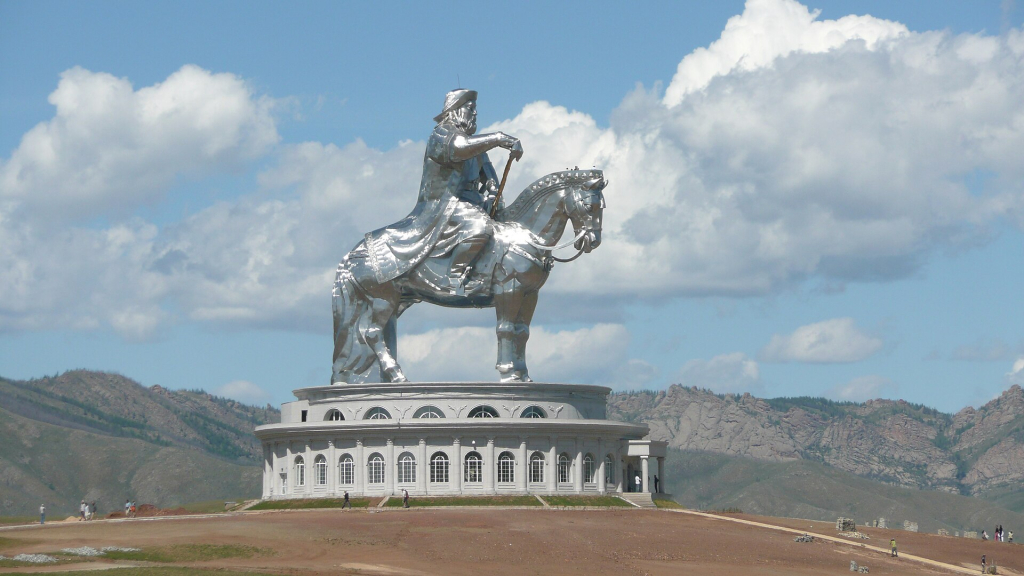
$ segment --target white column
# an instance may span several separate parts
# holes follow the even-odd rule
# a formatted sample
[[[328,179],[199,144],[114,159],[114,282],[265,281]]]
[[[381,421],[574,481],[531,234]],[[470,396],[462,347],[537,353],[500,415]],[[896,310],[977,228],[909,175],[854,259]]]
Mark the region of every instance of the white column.
[[[462,461],[461,438],[456,436],[453,440],[453,457],[450,464],[449,476],[450,484],[454,493],[462,494]]]
[[[484,471],[485,493],[490,494],[496,494],[496,478],[497,468],[495,452],[495,441],[494,437],[488,437],[485,455]]]
[[[426,439],[422,437],[419,441],[419,453],[417,467],[417,479],[418,491],[422,494],[426,494],[427,490],[429,469],[429,464],[427,458],[427,454]]]
[[[307,494],[311,494],[313,491],[313,467],[312,444],[312,439],[306,439],[304,462],[305,478],[304,477],[305,485],[304,490]]]
[[[394,444],[393,439],[388,438],[386,442],[385,469],[385,494],[390,495],[394,495],[395,477],[395,468],[396,468]]]
[[[354,453],[354,491],[358,494],[365,494],[366,470],[366,465],[363,446],[363,438],[357,438]]]
[[[615,466],[614,467],[614,476],[616,480],[616,491],[619,493],[625,493],[625,485],[623,472],[624,468],[620,453],[617,450],[614,457]]]
[[[650,493],[651,489],[648,480],[648,476],[650,472],[649,467],[649,459],[646,455],[641,457],[642,470],[641,473],[641,482],[642,486],[641,491]]]
[[[573,481],[574,491],[578,494],[583,492],[583,452],[582,443],[579,438],[574,439],[575,451],[573,477]]]
[[[664,471],[664,457],[658,457],[657,460],[658,491],[660,493],[664,493],[665,482]]]
[[[597,480],[598,490],[599,494],[603,495],[607,493],[606,476],[606,457],[603,438],[598,440],[598,452],[599,464],[597,470],[598,479]]]
[[[558,438],[554,436],[550,437],[551,445],[550,452],[547,464],[548,472],[546,480],[547,488],[549,492],[554,493],[557,489],[557,471],[558,460],[557,442]]]
[[[330,494],[335,494],[337,490],[337,472],[338,464],[336,455],[335,440],[333,439],[328,439],[327,472],[327,489]]]
[[[528,465],[527,442],[525,437],[521,437],[520,440],[519,452],[517,460],[516,471],[517,490],[521,492],[528,492]]]
[[[293,443],[289,440],[286,444],[285,469],[287,488],[287,493],[290,494],[294,493],[295,489],[295,479],[292,473],[294,469],[294,459],[291,447]]]

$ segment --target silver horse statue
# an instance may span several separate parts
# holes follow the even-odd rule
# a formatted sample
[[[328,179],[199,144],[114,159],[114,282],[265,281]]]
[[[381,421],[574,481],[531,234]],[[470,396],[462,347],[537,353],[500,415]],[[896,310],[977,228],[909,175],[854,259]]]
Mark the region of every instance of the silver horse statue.
[[[502,382],[531,381],[526,362],[526,350],[530,325],[540,289],[546,282],[554,261],[570,261],[598,247],[601,242],[602,218],[605,205],[603,190],[607,184],[601,170],[577,170],[552,173],[537,180],[523,191],[512,204],[497,213],[493,224],[495,232],[473,268],[487,280],[485,290],[471,294],[458,294],[437,285],[436,279],[445,275],[451,267],[450,258],[429,258],[403,276],[380,283],[369,260],[365,239],[349,252],[338,266],[333,293],[334,337],[335,341],[332,383],[407,382],[397,358],[396,320],[413,303],[424,302],[455,308],[496,308],[498,345],[496,366]],[[554,259],[552,251],[570,244],[579,251],[567,260]],[[574,238],[562,246],[555,246],[570,221],[574,227]]]

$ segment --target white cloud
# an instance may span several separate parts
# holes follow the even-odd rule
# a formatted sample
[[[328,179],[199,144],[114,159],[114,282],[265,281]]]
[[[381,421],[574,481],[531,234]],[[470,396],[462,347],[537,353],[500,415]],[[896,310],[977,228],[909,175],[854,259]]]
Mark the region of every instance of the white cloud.
[[[703,89],[716,77],[726,75],[736,70],[749,71],[770,66],[776,59],[798,52],[805,53],[822,53],[838,48],[851,41],[862,41],[867,48],[874,48],[881,42],[907,34],[907,28],[901,24],[868,16],[851,15],[835,20],[817,21],[820,10],[811,11],[805,6],[793,0],[748,0],[743,13],[729,19],[719,39],[706,48],[698,48],[682,60],[672,81],[666,90],[665,103],[670,106],[678,105],[687,94]]]
[[[789,335],[773,335],[770,341],[760,352],[759,359],[768,362],[786,362],[790,361],[814,363],[835,363],[856,362],[867,358],[879,350],[883,344],[881,339],[863,333],[856,327],[852,318],[838,318],[802,326]]]
[[[747,392],[758,393],[763,391],[763,384],[760,379],[759,367],[756,361],[739,352],[717,355],[709,360],[697,359],[688,361],[680,370],[678,374],[678,381],[685,386],[695,386],[708,389],[718,393],[736,393]]]
[[[876,375],[871,375],[854,378],[848,382],[834,386],[825,392],[825,396],[834,400],[860,402],[885,396],[892,397],[897,394],[897,387],[892,381],[884,377]]]
[[[265,403],[269,398],[269,394],[259,386],[249,381],[241,380],[235,380],[227,383],[219,387],[213,392],[215,395],[233,399],[248,404],[256,405]]]
[[[1014,362],[1010,371],[1005,376],[1008,383],[1012,385],[1016,384],[1017,385],[1024,386],[1024,355]]]
[[[34,216],[83,218],[114,208],[124,214],[139,205],[155,200],[177,176],[198,176],[239,166],[243,162],[263,155],[279,138],[270,111],[274,102],[269,98],[256,98],[244,81],[229,73],[216,74],[188,64],[159,84],[134,90],[129,80],[76,67],[64,72],[56,90],[48,98],[57,111],[53,119],[39,124],[26,133],[10,159],[0,164],[0,199],[17,202]]]
[[[1024,33],[1014,29],[1001,36],[906,31],[901,25],[865,16],[823,21],[792,0],[757,0],[731,22],[716,44],[685,57],[665,96],[641,88],[626,96],[605,128],[587,114],[544,102],[528,103],[517,116],[491,126],[522,138],[526,153],[510,175],[509,199],[536,177],[571,165],[602,167],[610,180],[602,246],[594,253],[555,270],[542,298],[601,299],[607,309],[639,298],[772,294],[810,279],[836,285],[852,281],[884,281],[911,275],[939,248],[976,246],[1003,217],[1024,227],[1024,108]],[[277,147],[269,100],[257,96],[236,76],[186,67],[158,85],[134,91],[127,80],[78,69],[68,72],[53,95],[57,116],[31,130],[0,173],[0,330],[110,327],[133,339],[155,332],[163,323],[187,320],[321,330],[329,321],[328,295],[335,265],[366,231],[399,220],[414,206],[424,142],[404,142],[389,150],[376,150],[359,141],[343,146],[313,142]],[[197,176],[239,164],[270,149],[279,152],[251,195],[205,208],[184,220],[160,228],[143,221],[116,218],[108,229],[53,227],[45,214],[116,213],[157,198],[177,176]],[[993,175],[969,190],[965,179],[978,172]],[[230,113],[211,116],[208,103],[221,103]],[[494,153],[499,169],[508,156]]]
[[[576,383],[583,382],[604,384],[617,389],[627,389],[643,386],[657,374],[650,364],[628,358],[629,332],[624,326],[616,324],[598,324],[592,327],[575,330],[551,331],[541,326],[532,326],[527,350],[530,375],[535,381]],[[497,342],[494,328],[462,327],[435,329],[424,333],[401,336],[398,343],[399,359],[408,378],[418,381],[497,381],[498,374],[494,367],[497,356]]]

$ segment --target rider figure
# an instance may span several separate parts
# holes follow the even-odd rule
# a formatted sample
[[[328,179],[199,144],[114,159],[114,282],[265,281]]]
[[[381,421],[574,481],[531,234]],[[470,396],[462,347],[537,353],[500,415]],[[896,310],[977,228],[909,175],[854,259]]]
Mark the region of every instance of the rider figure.
[[[484,286],[479,279],[467,283],[474,264],[493,233],[493,224],[488,214],[498,188],[496,174],[486,152],[496,147],[508,148],[515,157],[521,156],[522,150],[519,140],[501,132],[476,135],[476,91],[460,89],[447,93],[441,114],[433,118],[437,123],[427,142],[420,187],[416,206],[406,218],[393,225],[370,233],[366,238],[369,260],[379,283],[394,279],[415,267],[428,257],[452,257],[447,277],[433,277],[437,285],[453,294],[472,293]]]

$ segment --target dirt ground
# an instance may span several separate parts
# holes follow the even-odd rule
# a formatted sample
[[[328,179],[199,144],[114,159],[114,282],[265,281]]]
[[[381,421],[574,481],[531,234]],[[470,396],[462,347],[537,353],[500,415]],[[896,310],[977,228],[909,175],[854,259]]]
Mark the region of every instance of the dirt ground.
[[[577,511],[567,510],[425,509],[385,511],[347,510],[272,511],[200,518],[106,521],[38,526],[0,532],[0,538],[7,539],[2,554],[51,552],[68,547],[132,546],[145,549],[187,543],[252,545],[273,550],[272,554],[251,558],[222,559],[182,566],[248,570],[284,574],[500,575],[505,574],[674,574],[705,573],[768,576],[849,574],[850,560],[869,567],[871,574],[949,574],[954,572],[850,545],[819,540],[812,543],[795,543],[791,533],[671,511],[624,509]],[[871,539],[854,543],[886,547],[892,534],[897,538],[900,552],[967,567],[979,574],[981,553],[996,561],[1002,574],[1024,574],[1024,546],[909,533],[897,530],[864,529]],[[734,515],[739,518],[834,536],[834,525],[822,522]],[[110,563],[102,561],[56,567],[7,569],[13,573],[107,567]]]

